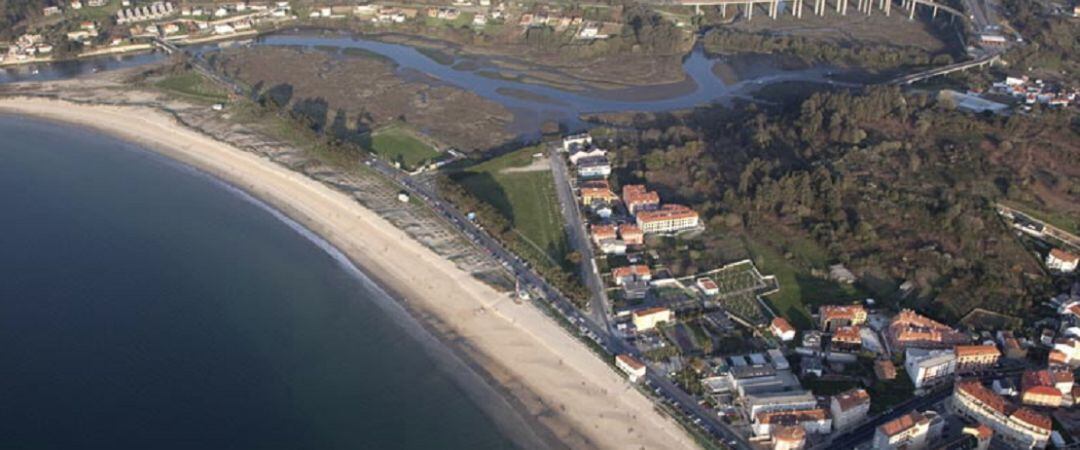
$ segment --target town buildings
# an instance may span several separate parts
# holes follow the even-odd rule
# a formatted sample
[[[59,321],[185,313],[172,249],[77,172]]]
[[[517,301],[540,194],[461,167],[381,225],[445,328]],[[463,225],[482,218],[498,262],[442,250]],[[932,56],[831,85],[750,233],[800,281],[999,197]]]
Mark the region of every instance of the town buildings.
[[[827,305],[819,308],[819,324],[822,331],[832,331],[836,328],[842,326],[860,325],[866,322],[867,318],[867,313],[864,307],[860,305],[844,305],[840,306],[834,305]]]
[[[614,283],[619,286],[626,282],[634,279],[638,279],[646,281],[651,280],[651,272],[648,266],[642,265],[632,265],[623,267],[615,268],[612,273]]]
[[[956,364],[956,372],[961,373],[982,370],[993,367],[999,360],[1001,353],[995,345],[957,345],[954,349]]]
[[[965,380],[955,383],[952,405],[956,412],[982,424],[989,426],[997,435],[1013,446],[1024,448],[1045,448],[1051,433],[1051,422],[1049,417],[1022,407],[1018,408],[1010,404],[976,380]]]
[[[628,379],[632,382],[636,382],[645,377],[647,369],[646,365],[636,358],[628,354],[618,354],[615,359],[615,366],[626,374]]]
[[[1063,273],[1070,273],[1075,271],[1080,261],[1080,256],[1075,255],[1057,248],[1053,248],[1048,254],[1046,260],[1047,267],[1051,270]]]
[[[577,147],[576,149],[570,152],[570,156],[568,158],[572,164],[576,165],[585,158],[598,158],[605,157],[607,152],[603,149],[592,147]]]
[[[121,25],[143,21],[158,20],[169,16],[175,13],[172,2],[155,2],[148,5],[135,7],[127,9],[122,9],[116,13],[116,23]]]
[[[597,245],[606,240],[617,239],[617,227],[614,225],[590,225],[589,229],[592,241]]]
[[[601,156],[599,157],[591,157],[580,159],[576,165],[577,175],[582,178],[605,178],[611,174],[611,167],[610,163],[606,157]]]
[[[1057,353],[1056,357],[1060,360],[1059,363],[1075,367],[1080,366],[1080,339],[1074,338],[1061,338],[1053,341],[1053,346],[1051,354]]]
[[[744,402],[746,406],[747,414],[750,418],[758,417],[759,414],[768,412],[789,411],[808,410],[817,408],[817,400],[810,391],[796,391],[794,392],[778,392],[749,395],[745,396]]]
[[[672,310],[662,307],[654,307],[635,311],[631,313],[632,322],[638,331],[646,331],[654,329],[658,324],[672,321]]]
[[[621,239],[629,245],[644,245],[644,234],[638,226],[633,224],[622,224],[617,228]]]
[[[791,341],[795,339],[796,331],[787,320],[781,317],[777,317],[772,320],[770,327],[770,332],[775,336],[785,342]]]
[[[850,428],[861,422],[866,418],[870,408],[871,399],[868,393],[863,389],[857,388],[833,396],[830,401],[830,411],[832,418],[834,430],[839,431]]]
[[[968,337],[945,325],[906,309],[895,316],[886,331],[886,338],[894,351],[902,351],[908,347],[931,348],[947,348],[959,344],[968,343]]]
[[[1056,383],[1054,374],[1048,370],[1045,369],[1041,370],[1026,370],[1021,377],[1021,403],[1028,405],[1057,408],[1062,405],[1064,390],[1059,389]],[[1069,380],[1066,387],[1071,391],[1071,373],[1068,372]]]
[[[918,412],[913,411],[878,427],[873,438],[873,449],[878,450],[921,450],[925,448],[930,429],[930,419]]]
[[[685,206],[672,204],[667,204],[656,210],[639,211],[636,215],[637,223],[638,227],[645,233],[673,233],[696,228],[700,225],[698,213]]]
[[[601,187],[585,186],[580,187],[580,195],[582,203],[587,206],[591,205],[598,202],[613,202],[618,200],[617,195],[605,186]]]
[[[836,327],[831,339],[832,349],[835,351],[858,351],[861,347],[861,328],[856,325],[851,326],[844,326]]]
[[[772,438],[773,442],[773,450],[800,450],[804,448],[806,444],[806,432],[802,426],[775,426],[773,430]]]
[[[658,194],[653,191],[648,191],[644,185],[627,185],[622,188],[623,201],[628,211],[633,216],[639,211],[659,209],[660,199]]]
[[[919,389],[931,386],[951,378],[955,372],[956,366],[955,353],[951,350],[931,350],[912,348],[907,348],[905,356],[905,368],[915,388]]]
[[[784,427],[799,426],[803,428],[806,433],[825,434],[830,432],[832,421],[827,412],[820,408],[785,410],[760,412],[754,416],[752,428],[755,436],[771,436],[776,427]]]

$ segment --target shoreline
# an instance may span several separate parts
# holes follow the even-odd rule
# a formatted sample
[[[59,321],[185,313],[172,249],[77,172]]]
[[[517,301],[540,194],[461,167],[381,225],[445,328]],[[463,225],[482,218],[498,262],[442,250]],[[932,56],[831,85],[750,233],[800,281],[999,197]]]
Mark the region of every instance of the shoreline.
[[[88,105],[31,97],[1,97],[0,111],[88,127],[141,145],[168,158],[193,167],[261,201],[309,231],[344,256],[394,302],[411,320],[450,350],[458,362],[470,368],[509,405],[536,434],[526,440],[533,443],[556,440],[565,447],[629,448],[678,448],[697,447],[692,438],[675,421],[655,411],[653,403],[559,325],[535,307],[519,305],[445,260],[349,197],[299,173],[186,128],[165,112],[147,107]],[[508,438],[515,439],[508,431],[521,422],[492,412],[491,396],[469,389],[470,383],[461,383],[467,395],[490,416]],[[457,380],[470,375],[450,367],[448,374]]]

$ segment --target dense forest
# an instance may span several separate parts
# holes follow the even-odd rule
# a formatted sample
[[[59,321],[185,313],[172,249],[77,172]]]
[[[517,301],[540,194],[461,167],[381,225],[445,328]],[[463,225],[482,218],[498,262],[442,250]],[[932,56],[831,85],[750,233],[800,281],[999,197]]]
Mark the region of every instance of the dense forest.
[[[20,25],[27,19],[31,17],[41,15],[42,9],[50,4],[47,0],[0,0],[0,40],[7,40],[17,36],[20,31]]]
[[[708,32],[702,41],[705,51],[716,54],[757,53],[787,55],[797,57],[807,62],[821,62],[843,66],[856,66],[863,69],[878,70],[949,64],[953,62],[952,56],[947,53],[932,55],[922,48],[911,46],[871,44],[863,43],[843,45],[824,43],[818,39],[785,34],[750,33],[717,28]]]
[[[798,105],[765,111],[751,104],[737,109],[710,108],[684,116],[640,116],[635,124],[641,131],[617,130],[605,145],[615,148],[619,183],[646,181],[666,198],[689,203],[703,213],[713,229],[746,234],[762,228],[814,240],[836,262],[845,263],[865,280],[876,280],[893,291],[904,281],[913,282],[917,291],[905,301],[941,317],[956,318],[979,306],[1015,315],[1031,304],[1046,282],[1036,259],[1018,243],[994,212],[993,202],[1010,199],[1045,201],[1044,205],[1080,203],[1080,126],[1071,112],[1046,112],[1037,116],[978,116],[958,111],[947,101],[925,94],[904,94],[896,88],[874,88],[862,93],[818,93]]]

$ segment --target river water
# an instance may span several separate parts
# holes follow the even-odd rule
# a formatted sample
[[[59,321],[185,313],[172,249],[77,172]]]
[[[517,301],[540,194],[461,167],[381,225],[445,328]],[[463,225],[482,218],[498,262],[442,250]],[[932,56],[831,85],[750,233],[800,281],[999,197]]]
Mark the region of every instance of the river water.
[[[568,91],[549,86],[490,76],[496,71],[515,76],[513,71],[498,68],[482,57],[457,57],[450,63],[436,61],[416,48],[342,33],[305,30],[271,34],[244,45],[262,45],[300,47],[318,51],[333,51],[344,56],[344,49],[360,49],[386,57],[394,62],[400,75],[459,87],[506,107],[516,116],[510,130],[522,134],[534,134],[544,121],[555,121],[571,129],[581,129],[584,125],[579,116],[590,113],[632,111],[653,112],[683,109],[715,103],[727,103],[735,99],[748,99],[762,87],[787,82],[838,84],[831,77],[837,69],[826,66],[813,66],[794,69],[784,67],[778,58],[763,55],[709,58],[699,46],[683,59],[684,81],[676,83],[629,87],[611,90],[588,89],[583,91]],[[95,71],[136,66],[165,58],[159,52],[138,55],[103,57],[79,61],[0,69],[0,83],[19,81],[61,79]],[[189,47],[190,51],[210,55],[222,46],[236,46],[233,42]],[[715,74],[713,68],[724,64],[738,73],[737,79],[725,80]]]
[[[404,316],[391,299],[332,251],[272,211],[212,178],[128,143],[87,130],[0,115],[0,274],[0,399],[0,447],[44,449],[269,449],[510,448],[515,430],[498,427],[490,417],[511,414],[481,404],[468,394],[479,382],[459,379],[460,372]]]

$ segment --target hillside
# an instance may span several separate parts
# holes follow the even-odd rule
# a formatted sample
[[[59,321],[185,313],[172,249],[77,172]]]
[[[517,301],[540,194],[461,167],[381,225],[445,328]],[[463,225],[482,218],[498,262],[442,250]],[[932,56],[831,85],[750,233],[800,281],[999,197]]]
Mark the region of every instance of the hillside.
[[[992,208],[994,201],[1013,200],[1074,217],[1080,213],[1080,142],[1076,117],[1069,112],[1046,112],[1036,116],[988,117],[965,114],[924,94],[905,95],[893,88],[876,88],[862,94],[834,93],[816,94],[798,106],[763,111],[752,105],[731,110],[713,108],[682,116],[637,117],[637,125],[646,131],[614,131],[608,144],[617,148],[619,183],[644,181],[659,189],[664,197],[681,199],[704,213],[709,221],[711,253],[750,253],[778,272],[791,270],[787,290],[803,290],[802,303],[845,300],[822,297],[869,295],[923,309],[942,318],[960,317],[977,306],[1016,315],[1032,304],[1046,283],[1038,263],[1017,241]],[[821,277],[830,263],[844,263],[861,278],[855,290],[836,288]],[[910,295],[902,296],[897,287],[906,280],[915,285]],[[806,314],[802,305],[793,305],[791,313]]]

